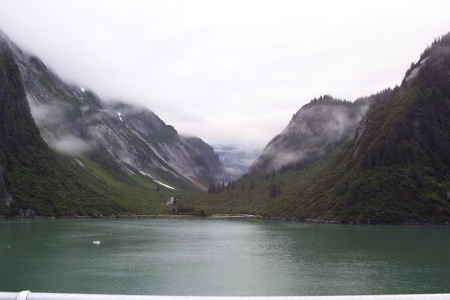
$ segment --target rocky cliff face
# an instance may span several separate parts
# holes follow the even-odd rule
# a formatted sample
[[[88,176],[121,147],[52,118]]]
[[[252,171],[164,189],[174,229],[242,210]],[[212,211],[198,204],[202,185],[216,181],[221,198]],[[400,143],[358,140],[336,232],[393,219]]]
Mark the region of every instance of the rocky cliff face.
[[[261,155],[250,168],[250,173],[266,173],[272,171],[277,171],[284,167],[291,167],[302,168],[310,163],[323,157],[333,149],[353,136],[356,128],[369,107],[370,99],[361,99],[353,103],[332,98],[331,96],[323,96],[313,100],[308,104],[303,106],[293,117],[286,128],[267,145]]]
[[[154,113],[147,109],[119,102],[105,102],[92,92],[82,87],[70,85],[64,82],[39,59],[24,52],[13,43],[9,42],[21,74],[31,111],[43,138],[51,148],[61,153],[74,157],[86,157],[101,165],[133,175],[149,174],[160,181],[170,185],[181,187],[192,184],[202,189],[222,173],[222,167],[219,160],[214,158],[214,149],[196,137],[195,141],[184,138],[171,126],[166,124]]]
[[[219,180],[223,180],[226,176],[227,172],[222,163],[219,157],[218,153],[215,152],[215,149],[201,139],[197,137],[193,136],[184,136],[183,138],[185,142],[189,144],[190,146],[198,151],[197,155],[195,159],[200,165],[206,164],[213,174],[215,174],[215,179]]]

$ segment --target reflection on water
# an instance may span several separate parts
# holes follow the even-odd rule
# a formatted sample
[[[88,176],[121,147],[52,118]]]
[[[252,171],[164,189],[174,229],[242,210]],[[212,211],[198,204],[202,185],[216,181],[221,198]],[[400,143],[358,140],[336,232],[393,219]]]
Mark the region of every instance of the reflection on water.
[[[364,294],[427,293],[450,292],[450,226],[367,226],[310,224],[254,220],[172,219],[122,219],[118,220],[0,220],[0,290],[4,291],[65,292],[169,295],[331,295]],[[97,246],[93,241],[101,241]]]

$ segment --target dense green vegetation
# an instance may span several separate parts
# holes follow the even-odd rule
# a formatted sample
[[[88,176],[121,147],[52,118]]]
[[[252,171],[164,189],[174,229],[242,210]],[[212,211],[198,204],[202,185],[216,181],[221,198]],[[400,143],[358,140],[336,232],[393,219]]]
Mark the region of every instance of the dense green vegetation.
[[[255,174],[245,176],[236,182],[234,188],[225,189],[220,193],[192,197],[188,202],[199,209],[203,209],[208,213],[243,213],[260,214],[264,216],[329,221],[364,223],[437,223],[450,221],[450,54],[448,50],[450,46],[450,34],[434,42],[431,48],[426,50],[420,59],[429,58],[415,78],[403,82],[401,86],[377,96],[377,100],[360,125],[353,139],[336,149],[325,158],[309,166],[288,166],[278,171],[267,174]]]

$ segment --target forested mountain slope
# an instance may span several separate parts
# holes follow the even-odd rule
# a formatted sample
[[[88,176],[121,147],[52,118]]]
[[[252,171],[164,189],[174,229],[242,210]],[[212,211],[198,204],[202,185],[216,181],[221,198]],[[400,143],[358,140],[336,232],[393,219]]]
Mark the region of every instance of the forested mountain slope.
[[[273,217],[361,223],[437,223],[450,221],[450,33],[433,43],[421,56],[417,64],[413,64],[399,87],[371,96],[372,105],[355,130],[352,138],[316,162],[303,168],[286,167],[276,171],[246,175],[221,193],[210,195],[201,200],[192,200],[191,205],[214,212],[238,212],[255,213]]]

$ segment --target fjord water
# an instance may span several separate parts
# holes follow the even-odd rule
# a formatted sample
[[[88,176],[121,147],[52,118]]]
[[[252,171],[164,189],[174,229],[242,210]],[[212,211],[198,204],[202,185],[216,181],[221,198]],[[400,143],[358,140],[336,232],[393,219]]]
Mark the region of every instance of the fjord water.
[[[291,222],[252,220],[206,219],[138,219],[96,220],[0,220],[0,291],[14,291],[94,293],[169,295],[338,295],[361,294],[435,293],[450,292],[450,228],[446,226],[370,226],[307,224]],[[100,245],[92,244],[96,240],[102,241]]]

